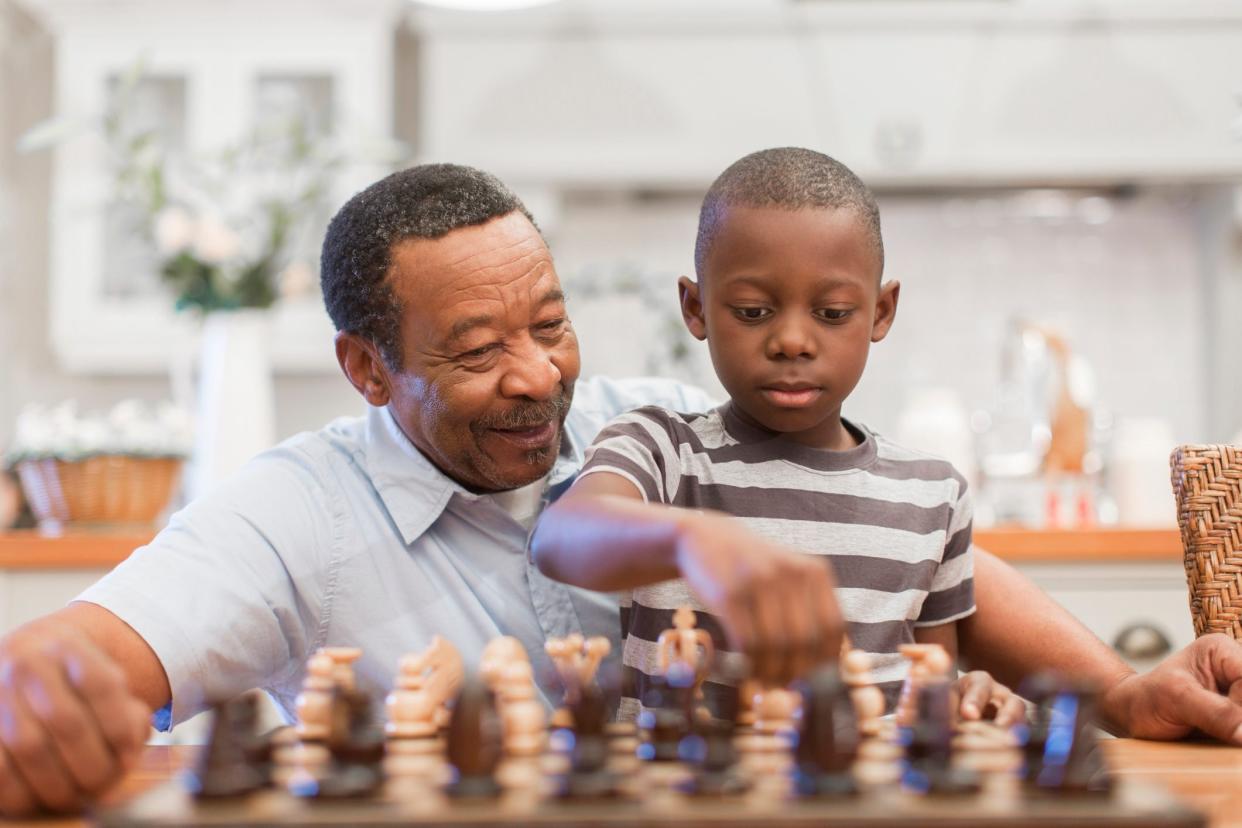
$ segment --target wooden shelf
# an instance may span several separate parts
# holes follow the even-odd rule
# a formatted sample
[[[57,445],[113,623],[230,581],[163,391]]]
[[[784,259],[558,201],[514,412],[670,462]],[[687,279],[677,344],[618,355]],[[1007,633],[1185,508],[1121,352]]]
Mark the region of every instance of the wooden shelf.
[[[135,549],[149,542],[155,532],[92,532],[76,531],[57,536],[47,536],[35,531],[0,532],[0,569],[14,570],[69,569],[109,569],[123,560]]]
[[[1116,527],[1075,530],[1036,530],[1014,527],[979,529],[974,533],[975,544],[1010,562],[1180,562],[1184,557],[1179,531],[1175,529],[1141,529]]]
[[[1036,530],[1014,527],[981,529],[975,531],[975,544],[1006,560],[1019,563],[1052,562],[1181,562],[1183,553],[1179,533],[1174,529],[1105,528],[1085,530]],[[48,537],[32,531],[0,533],[0,569],[106,569],[114,566],[153,537],[154,531],[134,531],[125,532],[72,532],[56,537]]]

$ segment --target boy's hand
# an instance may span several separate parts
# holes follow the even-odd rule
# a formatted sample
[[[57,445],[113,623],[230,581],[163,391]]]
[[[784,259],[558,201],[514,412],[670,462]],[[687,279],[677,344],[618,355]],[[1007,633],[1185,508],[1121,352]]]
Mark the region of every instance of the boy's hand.
[[[843,623],[833,590],[834,582],[828,561],[777,545],[749,532],[736,520],[717,515],[695,514],[684,521],[678,536],[676,555],[678,569],[694,593],[703,600],[709,612],[718,616],[731,646],[750,657],[753,677],[766,684],[783,684],[805,674],[818,665],[838,658],[843,634]]]
[[[962,675],[957,681],[956,687],[960,699],[958,707],[960,716],[967,720],[989,719],[1001,726],[1009,726],[1025,720],[1025,706],[1022,700],[1007,687],[994,680],[990,674],[984,671],[975,670]]]

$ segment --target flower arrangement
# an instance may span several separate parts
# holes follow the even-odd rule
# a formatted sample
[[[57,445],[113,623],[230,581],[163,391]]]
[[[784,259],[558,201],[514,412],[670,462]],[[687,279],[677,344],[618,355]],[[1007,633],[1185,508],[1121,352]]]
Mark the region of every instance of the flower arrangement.
[[[311,266],[293,259],[291,251],[322,206],[334,173],[343,161],[318,128],[307,105],[282,106],[238,144],[213,154],[189,155],[164,145],[157,127],[140,125],[134,114],[145,72],[138,62],[114,86],[101,115],[86,126],[101,135],[113,181],[113,206],[123,206],[137,219],[133,231],[148,242],[157,254],[159,275],[175,294],[177,308],[203,312],[270,307],[279,297],[305,294],[315,287]],[[37,126],[22,139],[21,150],[47,148],[82,129],[81,121],[62,117]]]
[[[143,220],[140,230],[153,243],[160,258],[160,275],[175,293],[177,309],[191,308],[205,313],[222,310],[270,307],[279,296],[303,294],[313,286],[313,275],[307,264],[288,260],[292,238],[324,199],[339,158],[316,131],[306,108],[295,108],[254,131],[245,141],[216,155],[176,162],[160,144],[155,130],[134,128],[126,116],[142,74],[133,73],[119,84],[102,121],[112,158],[119,199],[138,207]]]

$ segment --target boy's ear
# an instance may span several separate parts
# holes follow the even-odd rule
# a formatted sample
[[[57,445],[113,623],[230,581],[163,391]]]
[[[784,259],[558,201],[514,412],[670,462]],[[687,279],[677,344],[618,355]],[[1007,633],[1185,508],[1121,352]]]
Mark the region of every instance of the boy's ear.
[[[335,347],[338,363],[349,381],[371,406],[380,407],[387,405],[390,399],[390,389],[387,368],[376,345],[372,341],[356,334],[342,331],[337,333],[335,340]]]
[[[888,333],[894,321],[897,309],[900,290],[900,283],[894,280],[882,284],[877,301],[871,336],[871,341],[875,343],[884,339]]]
[[[679,301],[683,318],[687,328],[694,337],[701,341],[706,339],[707,334],[702,302],[700,285],[684,276],[678,279]]]

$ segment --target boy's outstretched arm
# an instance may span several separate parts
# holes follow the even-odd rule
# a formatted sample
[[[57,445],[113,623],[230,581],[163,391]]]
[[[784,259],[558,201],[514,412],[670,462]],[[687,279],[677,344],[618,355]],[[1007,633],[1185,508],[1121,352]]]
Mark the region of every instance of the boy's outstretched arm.
[[[537,567],[549,577],[589,589],[613,592],[682,577],[708,610],[719,618],[731,646],[750,657],[754,676],[762,681],[784,683],[838,657],[844,625],[833,591],[834,582],[827,562],[778,545],[751,532],[736,520],[723,515],[645,503],[635,485],[621,475],[601,472],[581,477],[563,497],[543,513],[530,544]]]

